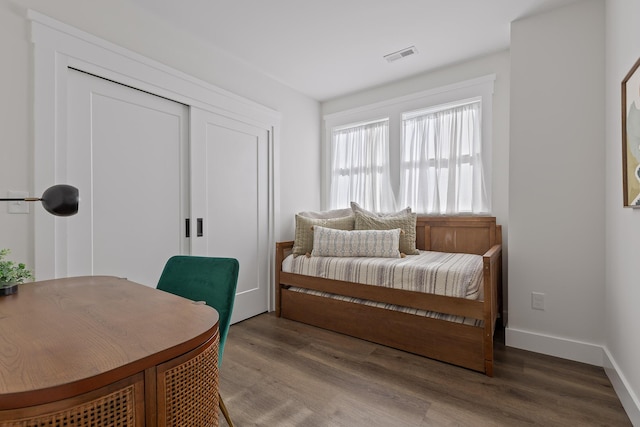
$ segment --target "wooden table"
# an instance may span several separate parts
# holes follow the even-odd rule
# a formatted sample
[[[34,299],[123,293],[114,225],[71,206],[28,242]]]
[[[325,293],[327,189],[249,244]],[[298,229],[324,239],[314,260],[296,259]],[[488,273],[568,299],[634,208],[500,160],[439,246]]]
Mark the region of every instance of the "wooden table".
[[[22,284],[17,294],[0,297],[0,426],[64,425],[83,426],[218,426],[218,315],[214,308],[119,278],[100,276],[70,278]]]

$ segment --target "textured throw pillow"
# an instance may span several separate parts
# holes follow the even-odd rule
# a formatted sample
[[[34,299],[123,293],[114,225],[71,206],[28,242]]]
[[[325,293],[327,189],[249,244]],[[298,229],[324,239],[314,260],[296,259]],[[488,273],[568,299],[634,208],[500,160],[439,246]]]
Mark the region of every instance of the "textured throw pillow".
[[[401,256],[399,248],[400,229],[386,230],[361,230],[347,231],[327,228],[320,226],[314,226],[313,249],[310,256],[353,257],[374,257],[397,258]]]
[[[354,230],[354,217],[353,215],[337,218],[310,218],[297,214],[295,217],[296,222],[294,244],[292,252],[295,256],[300,255],[304,255],[311,252],[313,248],[313,226],[319,226],[336,229],[347,230]]]
[[[400,252],[406,255],[417,255],[419,252],[416,247],[416,228],[417,214],[411,213],[395,216],[375,217],[366,215],[360,212],[355,212],[355,230],[386,230],[398,228],[402,230],[400,237],[399,248]]]
[[[411,213],[411,209],[412,208],[408,207],[397,212],[387,213],[378,213],[367,210],[363,208],[357,203],[352,201],[350,204],[352,209],[353,213],[359,212],[365,215],[373,217],[384,217],[397,216],[406,215]]]

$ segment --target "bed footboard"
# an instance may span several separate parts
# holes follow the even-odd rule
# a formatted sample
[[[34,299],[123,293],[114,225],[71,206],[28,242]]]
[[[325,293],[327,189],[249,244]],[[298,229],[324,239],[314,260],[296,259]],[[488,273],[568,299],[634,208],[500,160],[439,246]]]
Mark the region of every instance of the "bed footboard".
[[[281,289],[282,285],[281,281],[282,265],[284,260],[292,251],[294,243],[293,241],[287,241],[283,242],[276,242],[275,265],[275,311],[277,316],[280,317],[281,315]]]
[[[493,340],[497,320],[499,313],[500,302],[502,250],[501,244],[496,244],[488,251],[483,256],[483,284],[485,297],[483,302],[484,334],[483,338],[485,361],[484,373],[489,376],[493,376]]]

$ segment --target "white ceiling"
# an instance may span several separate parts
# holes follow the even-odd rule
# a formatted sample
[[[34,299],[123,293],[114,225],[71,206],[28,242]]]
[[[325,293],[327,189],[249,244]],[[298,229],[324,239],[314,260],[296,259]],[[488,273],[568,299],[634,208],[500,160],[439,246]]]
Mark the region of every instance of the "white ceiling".
[[[517,19],[571,3],[577,0],[180,0],[131,0],[136,4],[151,13],[189,31],[214,46],[252,65],[273,78],[315,99],[322,101],[431,70],[467,59],[508,48],[511,22]],[[419,53],[389,64],[382,56],[414,45]]]

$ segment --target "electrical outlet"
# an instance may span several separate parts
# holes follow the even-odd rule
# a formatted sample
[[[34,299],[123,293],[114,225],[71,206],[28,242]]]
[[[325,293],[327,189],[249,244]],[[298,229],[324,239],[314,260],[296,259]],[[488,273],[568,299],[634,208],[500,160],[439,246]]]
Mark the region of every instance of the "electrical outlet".
[[[8,213],[13,214],[29,214],[29,203],[24,201],[9,201],[7,207]],[[8,193],[8,198],[25,198],[29,197],[29,193],[24,191],[13,191],[9,190]]]
[[[531,305],[532,309],[541,310],[545,310],[545,293],[533,292],[531,294]]]

